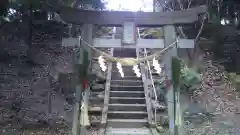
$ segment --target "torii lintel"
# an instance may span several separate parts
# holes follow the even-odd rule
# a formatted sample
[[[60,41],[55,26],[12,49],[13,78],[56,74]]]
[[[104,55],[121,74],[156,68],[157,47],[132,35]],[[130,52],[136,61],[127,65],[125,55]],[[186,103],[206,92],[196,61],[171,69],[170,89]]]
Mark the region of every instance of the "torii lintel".
[[[63,20],[69,23],[76,24],[91,24],[109,26],[122,26],[124,22],[129,21],[131,21],[139,27],[160,27],[164,25],[173,25],[190,24],[198,20],[198,15],[207,12],[207,6],[203,5],[195,8],[190,8],[186,10],[179,11],[161,12],[163,13],[155,12],[140,12],[118,11],[101,11],[83,10],[67,7],[61,7],[60,10],[60,15]]]

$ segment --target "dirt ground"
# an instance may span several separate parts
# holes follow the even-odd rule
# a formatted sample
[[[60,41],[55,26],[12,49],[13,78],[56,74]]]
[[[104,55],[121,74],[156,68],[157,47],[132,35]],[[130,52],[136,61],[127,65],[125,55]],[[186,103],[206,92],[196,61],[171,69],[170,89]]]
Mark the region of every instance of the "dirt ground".
[[[48,95],[51,88],[49,80],[48,72],[44,66],[33,66],[25,63],[25,64],[20,63],[18,58],[14,57],[11,60],[0,63],[0,67],[1,71],[0,76],[0,85],[1,89],[0,96],[0,135],[28,135],[32,134],[37,135],[45,135],[51,134],[68,135],[70,131],[70,123],[72,119],[72,107],[66,101],[63,95],[57,91],[52,90],[52,111],[53,112],[49,113],[48,106]]]
[[[240,109],[240,99],[238,98],[238,94],[235,90],[234,86],[230,83],[226,77],[224,72],[221,66],[219,66],[217,62],[212,61],[209,57],[203,57],[202,65],[204,65],[204,69],[202,75],[202,84],[201,89],[197,90],[192,98],[196,101],[198,105],[202,106],[205,110],[207,112],[214,114],[214,120],[210,122],[206,122],[201,124],[197,124],[191,123],[185,127],[187,134],[196,135],[240,135],[240,117],[239,113]]]

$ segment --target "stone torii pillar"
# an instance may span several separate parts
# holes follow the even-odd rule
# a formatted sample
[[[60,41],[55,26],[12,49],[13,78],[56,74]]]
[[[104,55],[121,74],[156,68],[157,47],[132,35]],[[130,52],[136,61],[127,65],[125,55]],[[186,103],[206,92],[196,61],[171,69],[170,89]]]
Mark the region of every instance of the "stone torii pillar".
[[[89,114],[85,115],[89,112],[84,112],[85,114],[83,114],[81,110],[81,106],[84,106],[85,110],[86,111],[88,107],[88,103],[90,92],[89,86],[87,89],[85,89],[83,88],[84,82],[80,82],[83,81],[78,77],[80,76],[79,69],[82,64],[84,64],[83,61],[84,63],[83,57],[84,59],[83,52],[84,50],[88,52],[88,60],[89,64],[88,66],[90,70],[91,68],[92,50],[88,47],[87,47],[86,43],[92,44],[93,42],[92,35],[93,29],[93,25],[91,24],[85,24],[84,23],[82,32],[81,35],[81,39],[82,37],[83,41],[79,40],[79,38],[69,38],[63,41],[62,45],[65,46],[75,46],[78,51],[75,52],[75,69],[77,80],[76,84],[76,88],[75,93],[77,102],[75,103],[73,121],[72,134],[75,135],[85,135],[86,133],[86,128],[84,125],[84,123],[89,123],[89,118],[85,118],[89,116],[87,115]],[[86,95],[82,96],[84,92],[84,94]]]
[[[175,131],[175,100],[173,87],[171,84],[168,89],[167,96],[168,113],[169,119],[169,129],[170,135],[174,135],[176,134]],[[177,47],[173,47],[173,48],[169,50],[165,53],[163,57],[164,57],[164,62],[165,66],[164,68],[166,72],[166,79],[169,79],[165,81],[169,81],[172,79],[172,58],[173,56],[177,56]],[[167,25],[166,27],[165,25],[163,29],[164,33],[164,39],[165,47],[166,47],[176,41],[176,36],[175,27],[172,25]]]

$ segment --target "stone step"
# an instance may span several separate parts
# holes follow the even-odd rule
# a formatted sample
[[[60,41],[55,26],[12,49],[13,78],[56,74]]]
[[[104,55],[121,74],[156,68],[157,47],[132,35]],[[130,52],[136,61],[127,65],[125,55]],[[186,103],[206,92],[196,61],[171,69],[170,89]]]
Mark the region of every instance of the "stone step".
[[[106,131],[106,135],[151,135],[151,133],[150,129],[144,128],[107,128]]]
[[[115,77],[121,77],[119,72],[118,69],[115,70],[114,68],[111,73],[112,78],[115,78]],[[136,76],[136,74],[134,73],[134,71],[125,70],[123,69],[124,77],[125,75],[128,75],[128,76]],[[125,77],[124,78],[125,78]],[[136,78],[137,78],[137,77]]]
[[[122,66],[123,72],[126,73],[124,72],[129,73],[131,73],[129,72],[134,73],[133,66]],[[118,72],[118,69],[117,64],[113,63],[112,66],[112,72]]]
[[[93,106],[91,107],[92,106],[88,107],[88,111],[91,112],[101,112],[102,110],[102,106]]]
[[[111,85],[115,85],[130,86],[143,86],[143,82],[141,81],[135,80],[137,81],[133,80],[111,80]]]
[[[91,92],[102,92],[106,89],[98,88],[93,88],[92,87]]]
[[[146,111],[108,111],[108,118],[111,119],[144,119],[148,117],[148,115]]]
[[[110,91],[110,97],[144,97],[145,95],[144,96],[144,91]]]
[[[128,57],[136,58],[136,49],[134,48],[114,48],[113,56],[116,57],[127,57],[130,58]]]
[[[124,66],[126,65],[122,66],[122,69],[125,70],[129,70],[133,71],[133,66]],[[115,70],[119,69],[117,67],[117,63],[113,63],[112,65],[112,69]]]
[[[112,74],[111,79],[114,80],[133,80],[142,81],[142,80],[141,76],[139,79],[135,74],[130,75],[128,74],[124,74],[124,78],[121,77],[119,73],[120,72],[112,72]]]
[[[109,104],[108,109],[110,111],[146,111],[146,104]]]
[[[145,104],[145,98],[137,97],[110,97],[109,99],[109,103],[112,104]]]
[[[136,86],[127,86],[115,85],[111,85],[110,88],[112,91],[144,91],[144,89],[142,85]]]
[[[101,96],[99,95],[104,96],[105,91],[104,93],[104,91],[100,92],[93,91],[93,93],[91,90],[90,95],[90,97],[97,97]]]
[[[144,128],[148,127],[149,124],[148,123],[147,119],[108,119],[107,122],[107,127],[116,128]]]

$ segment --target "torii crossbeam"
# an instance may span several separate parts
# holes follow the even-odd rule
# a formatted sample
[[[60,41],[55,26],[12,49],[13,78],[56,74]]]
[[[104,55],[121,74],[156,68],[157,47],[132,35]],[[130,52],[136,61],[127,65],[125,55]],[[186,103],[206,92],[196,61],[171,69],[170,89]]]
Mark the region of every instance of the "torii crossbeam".
[[[156,12],[139,12],[117,11],[101,11],[83,10],[67,7],[60,7],[60,16],[63,20],[73,24],[91,24],[107,26],[122,26],[124,22],[129,21],[133,22],[138,27],[160,27],[164,25],[175,25],[190,24],[198,20],[198,15],[207,11],[207,7],[205,5],[195,8],[190,8],[186,10],[181,11],[177,11],[163,12],[162,13]]]

